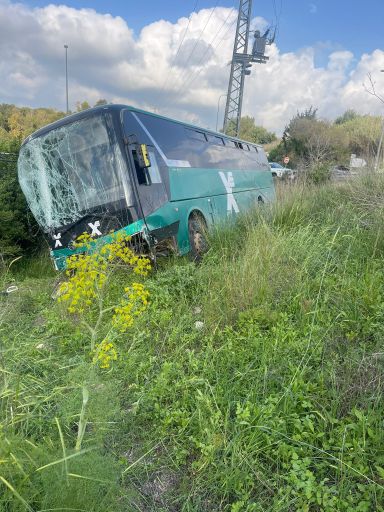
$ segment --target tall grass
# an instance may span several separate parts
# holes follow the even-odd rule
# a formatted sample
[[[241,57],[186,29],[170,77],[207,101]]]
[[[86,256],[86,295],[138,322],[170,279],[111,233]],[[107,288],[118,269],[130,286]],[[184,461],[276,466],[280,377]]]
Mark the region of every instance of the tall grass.
[[[83,377],[90,363],[83,333],[50,298],[54,278],[28,278],[23,270],[19,292],[4,301],[1,329],[0,448],[0,506],[5,510],[79,510],[262,511],[383,511],[384,466],[383,411],[383,364],[384,310],[382,205],[384,200],[384,180],[374,177],[352,183],[314,187],[287,187],[279,191],[279,201],[239,218],[236,224],[212,233],[209,252],[198,267],[184,259],[166,262],[147,280],[153,303],[130,334],[121,335],[125,349],[111,371],[94,371],[81,450],[75,451],[82,410]]]

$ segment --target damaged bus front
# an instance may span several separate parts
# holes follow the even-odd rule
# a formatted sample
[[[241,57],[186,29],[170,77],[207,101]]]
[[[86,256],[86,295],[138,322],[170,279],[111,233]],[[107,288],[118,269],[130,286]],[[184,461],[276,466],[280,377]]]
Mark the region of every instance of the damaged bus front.
[[[19,182],[32,212],[37,221],[48,237],[56,268],[65,268],[65,258],[74,252],[72,243],[81,234],[88,231],[94,238],[128,227],[127,234],[143,232],[142,216],[139,211],[125,157],[125,147],[119,132],[119,109],[106,108],[98,109],[91,114],[71,116],[44,128],[27,138],[21,149],[18,162]]]

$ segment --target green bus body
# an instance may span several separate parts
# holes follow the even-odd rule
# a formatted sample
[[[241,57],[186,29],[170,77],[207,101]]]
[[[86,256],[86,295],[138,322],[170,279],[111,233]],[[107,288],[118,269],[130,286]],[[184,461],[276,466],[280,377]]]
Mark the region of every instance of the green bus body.
[[[189,228],[189,219],[198,213],[208,227],[219,224],[236,214],[245,211],[261,202],[271,202],[275,196],[272,175],[262,147],[214,132],[152,114],[130,107],[114,105],[92,109],[63,119],[35,133],[24,142],[19,160],[19,181],[32,211],[51,241],[51,253],[57,269],[65,269],[66,258],[80,250],[71,248],[71,242],[84,231],[91,232],[102,243],[110,239],[111,225],[114,232],[123,232],[132,236],[139,235],[150,244],[155,245],[163,239],[174,238],[179,254],[186,254],[190,251]],[[78,213],[71,218],[70,207],[64,204],[75,200],[67,192],[75,187],[69,181],[79,181],[79,175],[89,172],[84,165],[85,153],[91,163],[90,153],[98,165],[103,162],[105,143],[93,147],[89,133],[82,140],[81,131],[87,120],[101,111],[105,115],[110,115],[108,131],[113,133],[113,143],[120,156],[107,159],[107,166],[114,159],[119,161],[119,173],[127,173],[128,192],[119,191],[119,206],[126,195],[126,218],[122,213],[125,208],[116,207],[116,184],[108,189],[110,204],[105,202]],[[149,145],[152,165],[145,180],[135,160],[135,147],[142,142]],[[77,164],[70,161],[70,148],[64,155],[60,153],[60,144],[70,130],[70,123],[77,123],[77,132],[68,139],[72,141]],[[167,140],[168,135],[175,138],[175,142],[165,149],[157,139]],[[183,145],[185,145],[185,160],[168,158],[166,151],[184,157]],[[106,188],[100,185],[99,190],[95,185],[92,200],[94,204],[98,189],[102,196]],[[196,167],[193,163],[203,161],[205,157],[209,163],[209,167]],[[96,138],[102,138],[100,125],[94,125]],[[118,210],[119,225],[109,222]],[[55,204],[63,213],[61,218],[56,219]],[[54,141],[56,152],[49,149],[50,140]],[[88,195],[83,179],[81,194]],[[137,120],[139,133],[131,132]],[[105,218],[109,221],[108,229],[103,225]],[[220,163],[221,153],[225,159],[225,165]],[[61,173],[66,173],[66,180],[63,184]],[[67,223],[63,218],[77,221]],[[149,128],[153,123],[153,133]]]

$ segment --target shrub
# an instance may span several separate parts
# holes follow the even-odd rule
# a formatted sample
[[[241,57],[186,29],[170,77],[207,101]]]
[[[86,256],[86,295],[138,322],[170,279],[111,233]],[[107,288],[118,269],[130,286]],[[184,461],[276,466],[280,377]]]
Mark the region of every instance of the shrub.
[[[43,239],[36,222],[30,212],[27,204],[18,182],[16,160],[18,152],[18,145],[14,140],[0,141],[0,152],[7,153],[0,157],[0,216],[1,220],[0,227],[0,265],[5,263],[6,259],[24,253],[37,250],[41,246]]]
[[[318,164],[310,167],[304,171],[304,175],[307,181],[317,185],[326,183],[330,179],[331,173],[329,165],[325,164]]]

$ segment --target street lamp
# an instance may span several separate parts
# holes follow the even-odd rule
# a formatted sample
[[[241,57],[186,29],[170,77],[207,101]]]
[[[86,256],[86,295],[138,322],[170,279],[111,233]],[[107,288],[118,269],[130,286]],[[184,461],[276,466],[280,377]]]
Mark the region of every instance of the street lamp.
[[[219,114],[220,102],[221,98],[225,96],[226,98],[227,94],[228,93],[223,93],[225,94],[221,94],[218,99],[217,111],[216,120],[216,131],[218,131],[218,122]]]
[[[384,117],[382,121],[382,126],[380,138],[377,152],[374,166],[374,170],[377,171],[379,166],[379,162],[381,149],[384,137]],[[383,73],[384,73],[384,68],[383,70],[379,70]]]
[[[68,91],[68,61],[67,57],[68,45],[65,44],[64,46],[65,50],[65,66],[66,84],[66,110],[67,114],[69,114],[69,110]]]

